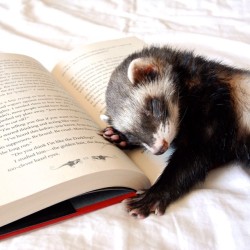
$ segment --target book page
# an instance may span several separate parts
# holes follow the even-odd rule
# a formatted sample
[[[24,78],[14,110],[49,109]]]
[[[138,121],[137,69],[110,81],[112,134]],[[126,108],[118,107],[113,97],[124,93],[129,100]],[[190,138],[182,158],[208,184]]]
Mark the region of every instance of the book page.
[[[133,172],[139,172],[125,154],[112,145],[108,143],[98,134],[99,128],[85,112],[53,78],[47,70],[35,60],[25,56],[10,54],[0,54],[0,77],[1,81],[0,90],[0,159],[1,163],[0,172],[1,188],[0,193],[0,206],[31,195],[36,192],[58,185],[63,182],[68,182],[84,175],[90,175],[94,173],[115,170],[127,170]],[[93,188],[95,181],[90,184],[84,182],[83,189],[79,185],[77,195],[89,188]],[[58,194],[57,197],[66,198]],[[102,183],[100,178],[98,184]],[[112,182],[112,178],[107,181]]]
[[[132,161],[143,171],[145,175],[149,178],[151,185],[154,184],[164,169],[167,165],[168,160],[174,149],[170,148],[164,154],[160,155],[154,155],[150,152],[146,150],[141,149],[129,150],[128,149],[127,154]]]
[[[68,57],[62,61],[54,68],[53,73],[56,77],[63,85],[76,99],[89,113],[98,125],[105,127],[108,125],[100,120],[100,114],[105,114],[105,93],[109,79],[113,70],[126,57],[133,52],[142,49],[145,45],[142,41],[133,37],[104,42],[82,47],[70,53]],[[140,150],[135,150],[128,153],[129,157],[138,165],[148,177],[153,184],[166,165],[166,159],[168,158],[168,154],[160,157],[152,155],[151,153]]]
[[[105,102],[105,93],[110,76],[115,67],[129,54],[142,48],[145,44],[140,40],[136,38],[132,37],[102,42],[82,47],[70,52],[68,57],[64,59],[56,66],[52,72],[59,81],[71,95],[75,97],[76,99],[90,115],[96,123],[103,127],[107,126],[100,119],[100,114],[104,114],[106,105]]]

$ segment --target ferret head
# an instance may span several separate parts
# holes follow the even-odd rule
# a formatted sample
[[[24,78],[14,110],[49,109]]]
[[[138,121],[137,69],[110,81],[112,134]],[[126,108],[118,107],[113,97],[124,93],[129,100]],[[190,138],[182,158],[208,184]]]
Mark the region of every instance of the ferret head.
[[[142,145],[154,154],[161,154],[165,152],[175,137],[178,129],[179,117],[178,92],[173,82],[171,71],[172,69],[171,65],[162,62],[159,58],[149,57],[143,57],[129,56],[113,73],[109,82],[106,94],[106,102],[107,106],[106,115],[106,122],[125,135],[130,143],[136,145]]]

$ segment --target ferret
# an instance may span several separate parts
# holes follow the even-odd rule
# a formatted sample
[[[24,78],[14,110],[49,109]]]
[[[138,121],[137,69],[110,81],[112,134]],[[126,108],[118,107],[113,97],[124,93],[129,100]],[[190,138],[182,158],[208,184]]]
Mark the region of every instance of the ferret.
[[[231,162],[238,162],[242,165],[249,168],[250,164],[250,71],[234,67],[197,55],[193,52],[177,50],[167,46],[151,46],[129,55],[112,73],[106,92],[106,113],[101,117],[109,124],[103,132],[103,137],[121,148],[132,148],[136,146],[141,146],[156,155],[162,154],[171,146],[174,150],[167,163],[165,168],[153,186],[144,192],[140,192],[134,197],[126,201],[126,207],[130,214],[138,218],[145,218],[151,213],[163,215],[168,205],[185,194],[198,183],[203,181],[210,170]]]

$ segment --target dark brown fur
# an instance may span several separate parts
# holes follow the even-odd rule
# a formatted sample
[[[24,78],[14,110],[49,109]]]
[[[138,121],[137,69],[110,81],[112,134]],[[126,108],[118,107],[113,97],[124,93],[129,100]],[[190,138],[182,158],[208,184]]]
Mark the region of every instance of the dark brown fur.
[[[172,115],[177,110],[172,107],[178,106],[178,122],[174,123],[176,130],[173,140],[168,138],[162,138],[162,146],[154,153],[163,153],[169,144],[173,145],[175,150],[162,174],[154,185],[148,190],[127,201],[127,208],[132,215],[143,218],[154,212],[158,214],[163,214],[167,206],[187,192],[197,183],[204,180],[210,170],[231,162],[240,162],[243,166],[250,167],[250,75],[248,71],[231,67],[212,60],[208,60],[200,56],[196,56],[191,52],[176,51],[168,47],[150,47],[131,55],[122,62],[112,74],[106,94],[108,120],[113,129],[113,133],[120,136],[121,140],[126,142],[126,147],[133,145],[149,145],[148,148],[153,148],[157,143],[153,141],[159,128],[159,124],[170,124]],[[142,59],[132,69],[142,67],[138,71],[128,72],[130,64],[137,58]],[[170,95],[164,91],[169,83],[174,89]],[[163,91],[148,92],[146,87],[157,88],[161,87]],[[103,136],[110,141],[114,142],[111,137]],[[136,94],[139,89],[143,90],[142,94]]]

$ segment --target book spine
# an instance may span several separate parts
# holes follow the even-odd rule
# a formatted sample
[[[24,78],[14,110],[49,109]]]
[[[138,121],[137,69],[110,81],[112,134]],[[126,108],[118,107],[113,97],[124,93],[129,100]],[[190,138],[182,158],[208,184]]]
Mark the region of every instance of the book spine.
[[[60,217],[50,220],[34,225],[27,227],[11,232],[1,235],[0,236],[0,240],[6,239],[14,236],[28,232],[57,223],[78,216],[103,208],[119,203],[124,200],[128,198],[134,197],[136,195],[135,192],[131,192],[115,197],[111,198],[107,200],[95,203],[96,204],[89,205],[79,209],[76,209],[75,212],[68,214],[64,216]]]

